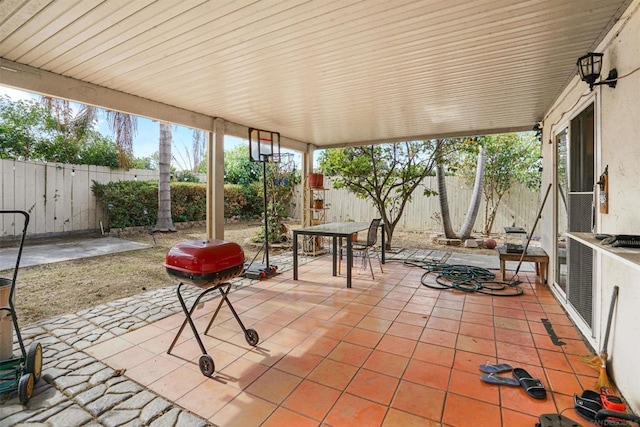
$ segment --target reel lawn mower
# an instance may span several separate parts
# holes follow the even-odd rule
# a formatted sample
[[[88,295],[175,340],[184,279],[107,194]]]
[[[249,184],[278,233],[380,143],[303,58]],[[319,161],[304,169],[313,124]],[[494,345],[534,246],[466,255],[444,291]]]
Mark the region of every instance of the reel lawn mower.
[[[27,404],[32,395],[35,385],[40,378],[42,367],[42,346],[36,342],[32,343],[27,351],[24,344],[17,321],[14,299],[17,275],[25,239],[29,218],[28,213],[22,211],[0,210],[0,215],[13,215],[15,219],[20,215],[24,216],[24,225],[12,278],[0,278],[0,394],[6,394],[17,391],[19,400],[23,405]],[[15,330],[21,352],[20,356],[13,356],[13,339],[12,328]]]

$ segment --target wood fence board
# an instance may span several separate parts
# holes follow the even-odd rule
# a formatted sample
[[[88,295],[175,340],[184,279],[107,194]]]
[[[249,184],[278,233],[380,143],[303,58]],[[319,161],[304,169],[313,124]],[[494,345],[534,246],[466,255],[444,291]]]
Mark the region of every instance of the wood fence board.
[[[99,228],[99,224],[101,219],[98,215],[99,210],[97,198],[93,194],[93,192],[91,192],[89,200],[88,209],[88,220],[87,227],[90,229],[95,229]],[[97,167],[93,165],[89,165],[87,171],[87,179],[90,190],[94,181],[97,181],[97,173],[96,171]]]
[[[89,222],[89,216],[88,212],[90,199],[89,196],[88,173],[88,165],[76,165],[76,173],[73,178],[72,209],[72,230],[77,231],[86,230]]]
[[[2,171],[2,204],[4,209],[9,210],[15,209],[15,189],[14,170],[15,162],[13,161],[6,162]],[[15,220],[15,215],[10,214],[3,215],[3,235],[16,235]]]
[[[55,163],[47,163],[45,167],[45,227],[50,233],[55,231],[55,188],[56,170]]]
[[[36,195],[34,191],[33,192],[35,175],[36,168],[34,164],[30,163],[22,162],[22,165],[24,169],[24,204],[23,209],[28,212],[31,216],[35,216],[36,200]],[[33,226],[34,224],[32,221],[31,223]]]
[[[35,204],[34,213],[31,219],[34,224],[33,232],[37,234],[43,234],[47,232],[46,223],[46,167],[43,165],[39,165],[33,164],[34,172],[33,177],[34,181],[33,181],[35,200]]]
[[[6,162],[0,159],[0,209],[8,209],[4,204],[4,196],[5,192],[4,187],[4,181],[5,181],[3,172]],[[4,221],[5,221],[4,215],[0,215],[0,237],[5,235]]]

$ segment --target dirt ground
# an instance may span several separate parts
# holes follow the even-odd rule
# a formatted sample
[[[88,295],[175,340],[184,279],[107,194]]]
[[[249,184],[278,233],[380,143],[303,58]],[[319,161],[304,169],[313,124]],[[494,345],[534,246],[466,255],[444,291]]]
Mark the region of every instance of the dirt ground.
[[[147,291],[168,286],[174,283],[167,275],[162,266],[166,253],[170,247],[177,243],[189,240],[204,238],[206,234],[205,228],[192,228],[170,233],[155,234],[156,245],[146,249],[65,262],[20,268],[17,282],[15,299],[19,322],[22,328],[50,317],[72,313],[101,304]],[[452,252],[469,252],[479,254],[496,254],[494,250],[465,248],[439,245],[435,242],[434,233],[409,232],[396,230],[392,242],[393,247],[436,249]],[[255,235],[260,226],[259,221],[225,224],[225,239],[239,243],[244,247],[246,259],[251,260],[259,248],[244,242]],[[144,233],[127,237],[127,239],[153,245],[152,235]],[[286,249],[271,249],[270,254],[279,253]],[[0,277],[10,277],[10,273],[0,271]]]

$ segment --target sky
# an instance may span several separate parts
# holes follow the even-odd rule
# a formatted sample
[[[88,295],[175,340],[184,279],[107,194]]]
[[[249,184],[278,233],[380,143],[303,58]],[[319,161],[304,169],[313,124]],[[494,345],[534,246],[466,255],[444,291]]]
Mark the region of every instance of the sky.
[[[159,127],[158,122],[145,118],[137,117],[137,133],[134,137],[133,144],[133,148],[134,156],[138,158],[147,157],[158,151],[159,135]],[[172,152],[174,159],[173,165],[179,170],[185,169],[189,169],[190,165],[189,160],[192,149],[192,137],[193,129],[177,125],[173,127],[172,142]],[[5,86],[0,85],[0,96],[7,96],[15,101],[23,99],[39,99],[39,95]],[[228,135],[225,138],[225,152],[243,144],[248,144],[248,140]],[[98,120],[96,128],[101,134],[113,137],[113,132],[110,130],[104,114],[100,114]],[[299,169],[301,159],[300,154],[283,148],[282,152],[290,152],[295,154],[294,159]]]

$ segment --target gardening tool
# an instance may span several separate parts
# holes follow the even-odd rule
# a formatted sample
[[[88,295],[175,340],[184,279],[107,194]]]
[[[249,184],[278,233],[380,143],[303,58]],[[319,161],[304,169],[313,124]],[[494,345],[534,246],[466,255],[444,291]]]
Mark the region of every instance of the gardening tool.
[[[619,286],[614,286],[610,304],[604,340],[600,354],[595,356],[586,362],[600,371],[598,379],[596,383],[596,387],[599,388],[603,387],[612,388],[612,386],[607,374],[606,365],[608,356],[607,351],[608,343],[610,332],[613,314],[619,290]]]
[[[0,210],[0,214],[15,215],[24,215],[24,223],[12,279],[0,278],[0,322],[2,326],[0,330],[0,394],[10,393],[17,390],[19,399],[22,404],[27,404],[40,377],[42,368],[42,346],[34,341],[27,352],[22,338],[18,324],[14,301],[17,275],[29,221],[29,216],[27,212],[10,210]],[[20,346],[21,355],[16,358],[13,354],[13,338],[11,326],[11,322]]]
[[[539,209],[534,223],[530,233],[529,234],[525,245],[522,252],[518,265],[514,274],[509,284],[512,285],[517,285],[523,282],[521,282],[518,277],[518,274],[521,267],[528,248],[534,232],[543,210],[550,191],[553,184],[549,184],[544,197],[541,205]]]

